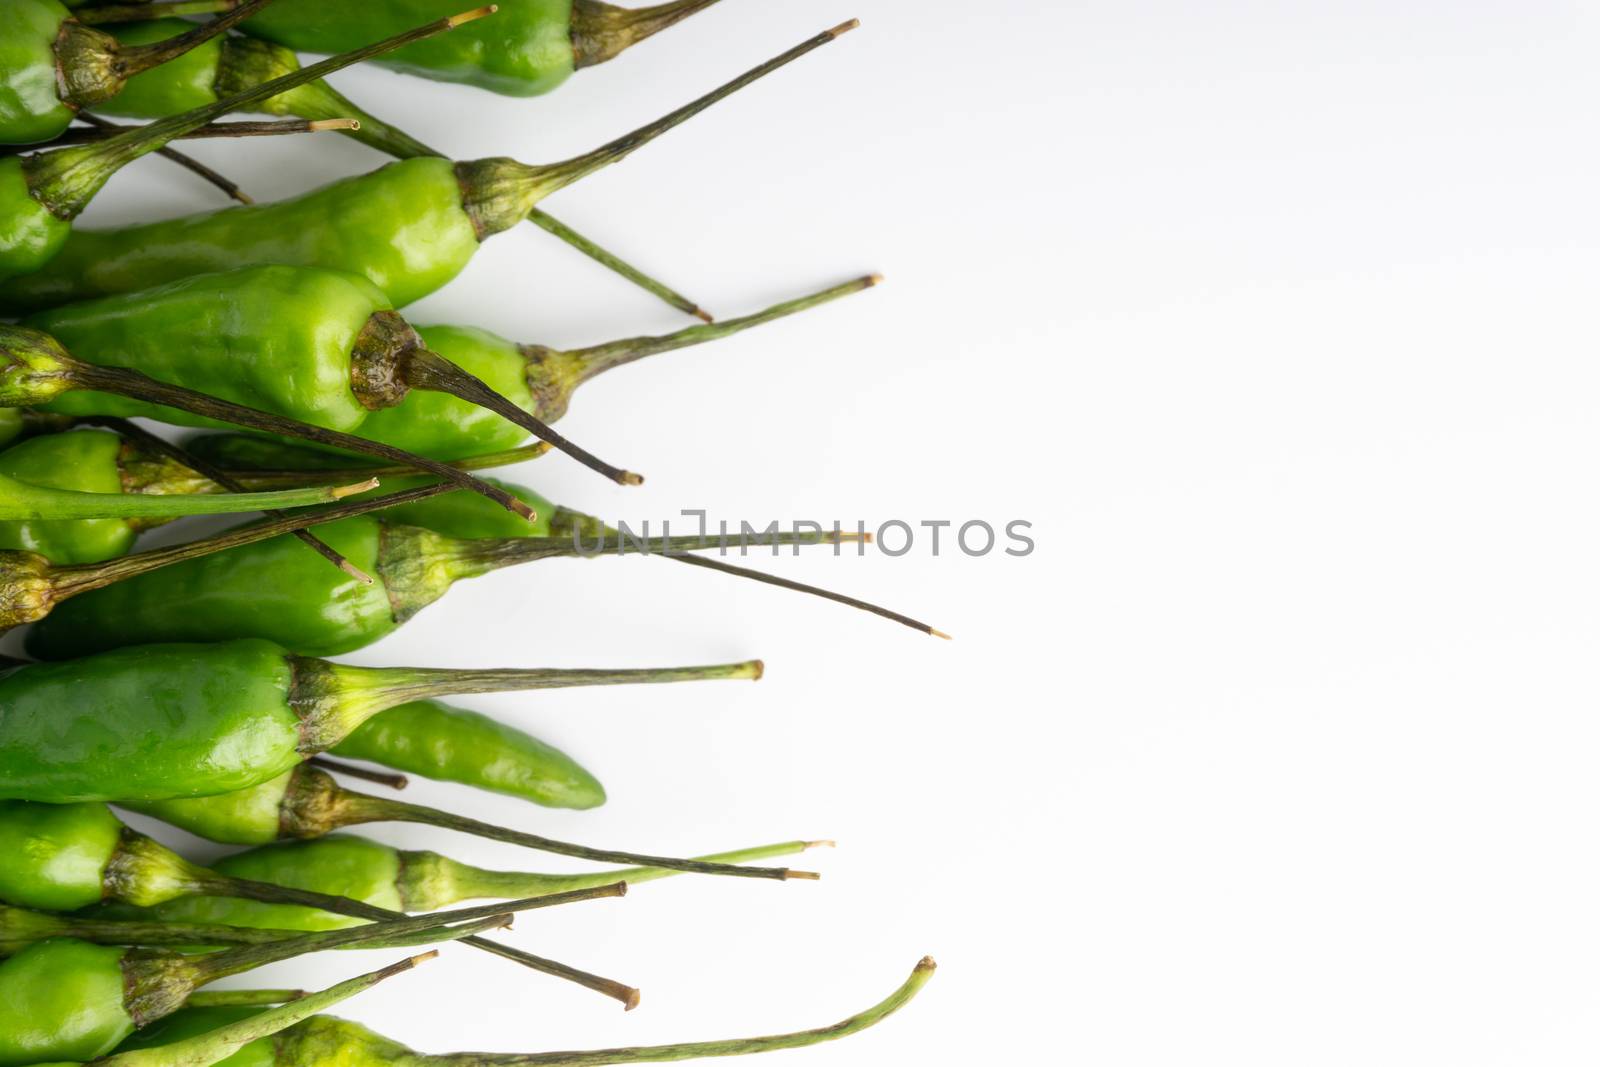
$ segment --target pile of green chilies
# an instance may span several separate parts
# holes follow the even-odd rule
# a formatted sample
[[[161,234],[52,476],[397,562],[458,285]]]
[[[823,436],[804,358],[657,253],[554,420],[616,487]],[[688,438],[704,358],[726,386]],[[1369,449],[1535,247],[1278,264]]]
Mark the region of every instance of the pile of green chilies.
[[[339,948],[407,948],[456,941],[635,1007],[636,988],[511,946],[495,934],[522,911],[624,895],[631,886],[680,873],[773,880],[817,877],[770,862],[828,842],[785,841],[685,859],[558,840],[342,784],[349,777],[400,790],[412,774],[563,809],[604,804],[601,782],[570,756],[510,725],[441,701],[457,695],[564,687],[761,678],[762,662],[616,669],[356,667],[329,659],[379,641],[464,580],[547,558],[637,552],[648,547],[598,518],[481,472],[559,452],[624,486],[643,480],[554,430],[582,382],[647,356],[719,339],[872,287],[863,276],[726,322],[542,211],[543,198],[617,161],[713,104],[854,28],[853,21],[817,35],[663,117],[575,158],[537,166],[500,156],[456,161],[355,105],[322,79],[360,61],[512,96],[537,96],[717,2],[678,0],[632,9],[593,0],[515,0],[459,12],[455,0],[0,0],[0,408],[0,632],[23,626],[23,659],[0,658],[0,1067],[74,1063],[160,1067],[436,1064],[441,1067],[631,1063],[746,1054],[831,1041],[873,1025],[912,998],[934,971],[926,958],[885,1001],[829,1027],[755,1038],[574,1052],[422,1054],[322,1011],[435,955],[434,949],[323,990],[207,990],[208,983],[306,953]],[[526,219],[701,322],[676,331],[563,350],[459,325],[413,326],[402,309],[459,275],[480,243]],[[339,131],[395,158],[378,170],[266,205],[173,147],[177,139]],[[108,231],[74,226],[87,204],[125,164],[158,152],[215,182],[242,206]],[[606,865],[583,874],[487,870],[432,852],[399,850],[343,831],[380,820],[418,823]],[[702,535],[649,544],[661,558],[827,598],[941,637],[931,626],[875,605],[696,554],[717,542]],[[124,823],[110,804],[243,850],[203,867]],[[195,515],[267,513],[209,537],[139,551],[145,531]],[[749,544],[803,546],[857,539],[843,533],[765,532]],[[177,442],[132,418],[201,431]]]

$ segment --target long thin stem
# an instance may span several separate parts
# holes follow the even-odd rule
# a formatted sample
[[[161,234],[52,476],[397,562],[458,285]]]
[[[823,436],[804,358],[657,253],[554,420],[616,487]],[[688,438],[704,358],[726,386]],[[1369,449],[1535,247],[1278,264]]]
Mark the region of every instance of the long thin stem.
[[[615,467],[573,443],[541,420],[526,412],[473,375],[438,354],[422,347],[409,352],[402,373],[402,379],[412,387],[443,392],[494,412],[538,437],[593,470],[621,485],[640,485],[644,479],[638,474]]]
[[[361,710],[386,708],[422,699],[467,694],[629,684],[655,684],[715,680],[759,680],[764,670],[761,660],[693,667],[618,669],[517,669],[371,668],[329,663],[328,667],[337,679],[344,702],[361,706]]]
[[[562,162],[535,168],[542,196],[546,196],[600,169],[618,162],[642,146],[752,83],[856,28],[860,23],[853,19],[820,34],[751,70],[685,106],[587,153]]]
[[[626,895],[626,882],[619,882],[594,889],[525,899],[418,916],[384,920],[359,926],[305,934],[297,937],[262,944],[241,946],[190,958],[198,985],[308,953],[391,941],[412,935],[427,934],[451,940],[462,935],[445,928],[487,920],[502,921],[511,913],[589,900]]]
[[[78,9],[72,14],[76,20],[86,25],[97,25],[228,12],[236,8],[241,0],[149,0],[145,2],[117,4],[102,4]]]
[[[374,906],[358,900],[281,885],[207,872],[207,876],[195,879],[194,890],[199,893],[243,898],[265,903],[298,905],[371,921],[380,921],[406,917],[401,913]],[[621,983],[479,937],[464,938],[462,943],[521,964],[531,969],[573,982],[617,1000],[630,1010],[639,1002],[638,990]]]
[[[580,69],[608,61],[630,47],[711,6],[719,0],[675,0],[644,8],[623,8],[595,0],[574,0],[571,12],[571,31],[576,67]]]
[[[243,990],[199,991],[191,994],[185,1002],[185,1006],[198,1008],[270,1006],[289,1003],[308,996],[307,991],[298,989],[241,989]]]
[[[146,449],[163,455],[208,478],[222,488],[231,492],[248,491],[245,486],[182,447],[150,433],[129,420],[112,417],[94,421],[110,427],[122,436],[136,441]],[[297,528],[290,531],[296,538],[340,569],[365,585],[372,585],[375,579],[306,529]],[[269,515],[282,518],[283,512],[269,511]]]
[[[174,149],[170,145],[157,150],[158,155],[188,170],[214,186],[232,199],[242,204],[249,205],[255,202],[239,185],[217,171],[191,156]],[[92,127],[118,129],[123,128],[88,112],[80,111],[76,118]],[[58,141],[74,133],[77,129],[68,129]]]
[[[406,466],[377,467],[364,466],[347,468],[311,470],[232,468],[225,472],[240,483],[253,488],[295,487],[309,485],[324,485],[331,481],[340,481],[349,476],[369,476],[383,478],[424,473],[417,468]],[[517,464],[539,458],[550,451],[550,445],[543,441],[513,449],[483,454],[452,462],[448,465],[464,471],[473,471]]]
[[[605,267],[677,309],[709,323],[715,318],[697,302],[645,273],[536,206],[526,215],[529,221]]]
[[[924,957],[915,967],[907,980],[888,997],[873,1007],[830,1026],[791,1033],[753,1038],[594,1050],[529,1054],[497,1054],[469,1053],[426,1057],[426,1062],[437,1067],[598,1067],[602,1065],[659,1062],[746,1055],[808,1046],[849,1036],[875,1025],[894,1013],[915,997],[931,978],[937,967],[932,958]]]
[[[713,324],[689,327],[666,335],[642,336],[622,339],[581,349],[568,350],[563,353],[579,361],[581,368],[577,381],[585,382],[609,370],[649,356],[725,338],[753,327],[801,312],[875,286],[882,281],[881,275],[872,274],[809,295],[776,304],[759,312]]]
[[[660,879],[681,876],[684,871],[647,867],[614,868],[578,873],[552,873],[494,870],[446,861],[449,883],[456,892],[455,900],[474,898],[510,898],[588,888],[623,879],[631,886]],[[811,848],[833,846],[833,841],[790,841],[693,857],[707,863],[739,864],[799,854]]]
[[[245,0],[222,15],[178,36],[138,46],[124,46],[115,53],[118,72],[126,78],[169,61],[228,30],[258,12],[274,0]],[[159,5],[139,5],[148,9]]]
[[[221,122],[210,123],[181,136],[181,140],[199,140],[275,136],[329,131],[346,132],[360,129],[360,121],[354,118],[300,119]],[[140,127],[110,122],[88,113],[81,113],[75,117],[88,125],[70,128],[48,143],[49,148],[100,142]],[[37,150],[40,146],[14,146],[6,151]]]
[[[344,450],[376,456],[392,463],[435,474],[460,487],[470,489],[531,521],[536,517],[531,508],[511,494],[450,465],[405,452],[388,445],[254,409],[161,381],[129,368],[101,366],[74,360],[67,367],[77,387],[117,394],[186,411],[268,433],[295,437]]]
[[[311,488],[269,493],[229,494],[201,497],[171,497],[142,494],[95,493],[38,486],[0,475],[0,520],[58,520],[100,518],[174,518],[207,514],[233,514],[257,511],[272,507],[296,507],[329,502],[371,487],[366,481],[357,486]]]
[[[318,756],[306,761],[307,765],[330,773],[334,773],[385,786],[398,791],[409,787],[409,778],[404,774],[385,772],[340,761],[322,756]]]
[[[268,1036],[317,1014],[387,978],[406,971],[436,956],[437,951],[415,956],[244,1019],[196,1036],[153,1048],[130,1051],[91,1061],[93,1067],[209,1067],[227,1058],[252,1041]]]
[[[290,514],[249,525],[198,541],[151,550],[97,563],[53,567],[50,572],[55,599],[59,601],[167,566],[275,537],[294,530],[339,520],[425,499],[451,489],[449,485],[435,484],[401,492],[350,502],[313,512]],[[377,483],[373,481],[351,489],[361,492]]]

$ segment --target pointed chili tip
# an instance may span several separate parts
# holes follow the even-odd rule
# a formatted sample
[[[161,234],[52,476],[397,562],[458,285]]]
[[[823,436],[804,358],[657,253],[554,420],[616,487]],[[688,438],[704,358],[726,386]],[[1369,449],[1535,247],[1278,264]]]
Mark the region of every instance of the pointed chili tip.
[[[784,880],[800,880],[821,881],[821,875],[816,872],[786,869],[784,875]]]
[[[803,848],[808,849],[823,847],[832,848],[836,847],[836,841],[832,839],[821,839],[804,842]]]
[[[447,29],[453,29],[461,25],[496,13],[499,9],[498,5],[491,4],[454,15],[444,20],[446,25]]]
[[[625,997],[622,1002],[624,1006],[624,1011],[631,1011],[638,1007],[641,996],[640,992],[637,988],[627,987]]]
[[[954,640],[952,636],[946,633],[936,629],[930,628],[928,632],[932,636],[948,641]]]
[[[696,306],[690,309],[690,314],[706,323],[710,324],[715,322],[715,318],[711,313],[700,307]]]
[[[337,500],[369,491],[378,487],[380,483],[377,478],[370,478],[365,481],[335,488],[331,491],[332,499]]]
[[[829,37],[836,38],[859,27],[861,21],[857,18],[853,18],[825,32]]]

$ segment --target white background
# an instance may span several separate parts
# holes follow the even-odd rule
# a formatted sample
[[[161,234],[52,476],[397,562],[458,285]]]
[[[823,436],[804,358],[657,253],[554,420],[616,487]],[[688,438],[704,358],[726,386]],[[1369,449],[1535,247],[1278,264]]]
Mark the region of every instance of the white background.
[[[885,995],[924,952],[942,963],[922,1001],[878,1031],[823,1050],[781,1054],[798,1063],[1578,1064],[1600,1055],[1595,639],[1600,628],[1593,328],[1600,30],[1579,3],[1079,3],[731,0],[546,98],[523,102],[364,69],[336,79],[355,100],[455,153],[552,161],[592,145],[851,15],[864,27],[547,205],[728,316],[873,269],[886,286],[741,339],[658,359],[583,388],[562,430],[650,481],[618,490],[556,457],[517,474],[562,503],[635,522],[701,506],[729,519],[1032,520],[1039,549],[1030,558],[939,556],[783,559],[759,564],[887,602],[955,633],[950,645],[821,603],[652,561],[551,562],[463,586],[359,662],[449,665],[646,665],[766,657],[765,682],[467,699],[564,746],[603,777],[613,800],[596,813],[559,813],[419,782],[410,798],[592,843],[684,854],[798,836],[837,836],[818,885],[678,878],[612,901],[522,919],[516,943],[644,988],[638,1012],[464,949],[349,1006],[349,1013],[420,1049],[542,1050],[755,1033],[825,1023]],[[683,322],[530,227],[494,239],[457,283],[412,309],[414,321],[476,323],[522,340],[575,345]],[[197,148],[265,200],[377,165],[372,153],[327,134],[315,140]],[[144,160],[90,210],[89,225],[190,210],[216,198],[164,162]],[[382,826],[379,838],[504,868],[563,869],[563,861],[443,833]],[[258,974],[254,983],[320,983],[354,970],[337,955]]]

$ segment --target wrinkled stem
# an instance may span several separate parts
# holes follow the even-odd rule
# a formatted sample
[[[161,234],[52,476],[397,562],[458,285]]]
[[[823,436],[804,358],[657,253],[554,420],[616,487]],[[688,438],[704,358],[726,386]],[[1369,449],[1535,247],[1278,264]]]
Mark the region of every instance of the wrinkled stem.
[[[224,14],[178,36],[138,46],[125,46],[117,50],[116,56],[119,73],[128,77],[170,61],[228,30],[261,10],[273,0],[245,0],[245,2],[232,7]],[[159,17],[151,10],[163,6],[159,4],[140,4],[146,13],[143,17]]]
[[[430,825],[546,852],[599,862],[619,863],[699,874],[777,880],[799,879],[814,880],[819,876],[812,873],[776,867],[755,867],[693,859],[683,859],[588,847],[506,828],[425,806],[341,790],[337,803],[336,824],[340,826],[374,822],[396,821]]]
[[[281,885],[206,872],[208,876],[194,880],[194,891],[203,894],[237,897],[266,903],[298,905],[371,921],[381,921],[407,917],[401,913],[374,906],[358,900]],[[618,1000],[630,1009],[638,1003],[639,991],[621,983],[479,937],[463,938],[463,943],[520,964],[531,969],[570,981]]]
[[[202,991],[191,993],[184,1006],[200,1008],[269,1006],[288,1003],[306,997],[308,991],[296,989],[242,989],[244,990]]]
[[[371,487],[364,483],[359,487],[327,487],[267,493],[227,494],[203,497],[173,497],[141,494],[95,493],[37,486],[0,475],[0,520],[68,520],[98,518],[176,518],[196,515],[245,513],[276,507],[296,507],[329,502]]]
[[[546,196],[596,171],[620,161],[642,146],[752,83],[835,39],[859,25],[854,19],[822,33],[751,70],[689,104],[592,151],[563,162],[534,168],[540,190],[539,197]]]
[[[196,1036],[154,1048],[131,1051],[94,1060],[93,1067],[208,1067],[227,1058],[244,1046],[317,1014],[389,977],[402,973],[437,955],[431,952],[409,958],[253,1016]]]
[[[413,387],[445,393],[492,411],[618,484],[637,485],[642,483],[642,477],[609,464],[573,443],[542,421],[523,410],[473,375],[436,353],[424,348],[415,348],[408,353],[401,373],[402,381]]]
[[[232,199],[242,204],[253,204],[254,200],[235,182],[196,159],[169,146],[158,149],[158,155],[188,170],[214,186]],[[86,111],[79,111],[77,118],[91,126],[110,129],[119,127]],[[75,131],[69,130],[63,137]]]
[[[479,493],[531,522],[536,517],[530,508],[511,494],[454,467],[380,443],[250,408],[157,380],[135,370],[73,361],[68,368],[76,387],[107,392],[191,412],[198,415],[273,434],[294,437],[341,449],[376,456],[392,463],[434,474],[460,487]]]
[[[431,1067],[597,1067],[601,1065],[658,1062],[745,1055],[813,1045],[849,1036],[875,1025],[907,1004],[933,976],[936,966],[932,958],[924,957],[916,966],[907,980],[890,996],[873,1007],[830,1026],[792,1033],[754,1038],[568,1052],[550,1052],[524,1055],[471,1053],[430,1056],[424,1059]]]
[[[640,270],[539,208],[532,208],[527,215],[529,221],[605,267],[677,309],[708,322],[714,321],[714,317],[695,301]]]
[[[757,313],[712,324],[690,327],[665,335],[633,337],[586,348],[566,351],[566,355],[577,360],[581,367],[577,382],[585,382],[609,370],[652,355],[684,348],[728,337],[753,327],[804,311],[874,286],[882,280],[880,275],[869,275],[810,295],[777,304]]]
[[[630,47],[713,5],[718,0],[676,0],[644,8],[623,8],[595,0],[574,0],[571,11],[570,28],[576,68],[580,69],[608,61]]]
[[[396,939],[427,935],[426,943],[475,935],[486,929],[507,925],[510,913],[587,900],[625,895],[626,883],[617,883],[596,889],[428,914],[423,916],[389,919],[359,926],[306,934],[265,944],[241,946],[189,958],[199,985],[308,953],[364,945],[379,945]]]
[[[98,25],[228,12],[237,8],[241,0],[151,0],[147,2],[119,4],[104,4],[77,9],[72,16],[84,25]]]
[[[759,680],[764,668],[759,659],[732,664],[668,668],[610,669],[503,669],[373,668],[334,664],[326,665],[338,690],[338,703],[350,706],[355,716],[375,714],[379,710],[422,699],[466,694],[628,684],[654,684],[714,680]]]

